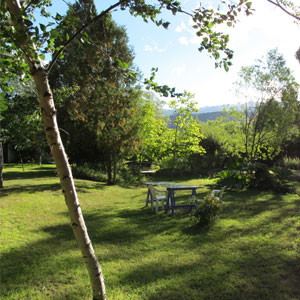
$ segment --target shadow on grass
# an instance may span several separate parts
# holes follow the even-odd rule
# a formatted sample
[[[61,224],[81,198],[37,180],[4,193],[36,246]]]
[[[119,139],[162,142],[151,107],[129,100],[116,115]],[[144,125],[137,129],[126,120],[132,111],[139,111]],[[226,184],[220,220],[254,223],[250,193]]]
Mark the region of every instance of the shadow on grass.
[[[60,225],[42,229],[41,230],[51,233],[51,236],[47,239],[37,241],[15,249],[13,249],[6,253],[2,253],[0,262],[1,270],[1,287],[2,291],[1,295],[5,298],[5,295],[17,293],[23,290],[32,289],[37,289],[41,292],[43,288],[61,272],[62,276],[71,273],[73,269],[77,268],[78,260],[79,259],[70,257],[66,258],[59,256],[65,252],[76,247],[71,226],[65,225]]]
[[[53,226],[39,228],[51,237],[34,243],[30,243],[26,245],[2,254],[0,263],[1,275],[1,295],[5,297],[10,294],[15,295],[19,293],[24,295],[24,291],[28,290],[37,289],[39,293],[43,293],[43,289],[53,289],[53,285],[57,291],[52,291],[53,299],[68,299],[64,296],[56,296],[56,292],[59,293],[59,289],[66,289],[66,285],[70,285],[70,289],[73,289],[72,284],[72,280],[67,279],[73,276],[71,272],[79,268],[84,268],[84,264],[80,254],[74,258],[74,254],[66,256],[63,254],[77,249],[77,245],[70,225],[64,224]],[[86,214],[85,218],[91,239],[95,245],[100,244],[102,245],[109,244],[121,246],[129,246],[145,238],[145,232],[136,232],[130,228],[119,226],[113,226],[115,216],[109,212],[109,209],[103,209],[101,214]],[[116,261],[122,258],[122,251],[116,250],[101,256],[101,261]],[[150,221],[154,216],[145,211],[143,217]],[[69,299],[81,299],[75,295]],[[137,216],[135,213],[132,217]]]
[[[213,238],[205,237],[207,233],[203,232],[185,246],[191,249],[199,249],[199,255],[193,254],[192,260],[177,261],[176,259],[161,256],[157,261],[140,263],[136,266],[132,266],[129,271],[121,271],[113,285],[128,289],[128,284],[133,291],[141,287],[147,295],[146,299],[158,300],[211,299],[229,300],[234,299],[246,300],[253,299],[300,299],[300,288],[298,284],[300,277],[300,257],[285,256],[279,249],[270,249],[270,244],[262,245],[258,242],[254,244],[247,251],[247,243],[241,243],[239,256],[228,255],[224,256],[223,249],[217,245],[231,236],[219,234]],[[64,299],[68,294],[58,295],[60,288],[66,291],[74,289],[74,278],[72,281],[72,271],[82,267],[83,263],[81,257],[65,256],[62,254],[77,248],[70,225],[59,225],[41,228],[51,237],[11,251],[2,255],[1,262],[2,277],[1,282],[3,297],[10,292],[17,292],[31,288],[37,289],[42,293],[43,288],[53,290],[51,296],[57,299]],[[156,215],[150,210],[126,210],[115,213],[106,208],[100,212],[85,215],[86,222],[94,245],[100,244],[111,250],[105,255],[101,254],[101,262],[131,259],[130,253],[123,253],[124,248],[118,248],[123,246],[128,247],[152,235],[171,234],[181,229],[175,226],[182,216],[177,219],[164,214]],[[135,261],[144,258],[144,251],[134,256]],[[126,222],[114,225],[116,218],[121,218]],[[76,293],[69,299],[80,299],[80,295]],[[104,244],[112,244],[118,247],[112,249]],[[256,235],[255,230],[247,235]],[[155,284],[154,289],[148,287]],[[110,272],[104,269],[104,274]]]
[[[249,219],[257,214],[274,208],[274,200],[277,205],[278,213],[258,223],[251,226],[247,232],[243,232],[238,228],[233,228],[229,231],[220,227],[212,230],[212,235],[205,230],[198,231],[194,227],[182,232],[192,236],[192,239],[185,240],[184,249],[196,249],[199,253],[198,258],[194,252],[189,264],[186,258],[182,260],[170,251],[170,257],[166,256],[159,260],[133,267],[122,275],[116,286],[131,282],[134,289],[137,286],[144,287],[147,298],[152,300],[217,299],[224,300],[238,299],[242,300],[257,299],[300,299],[300,255],[293,252],[293,246],[277,243],[276,240],[268,239],[258,240],[258,236],[262,227],[274,222],[281,222],[284,218],[295,217],[298,213],[294,207],[288,207],[281,203],[281,199],[274,196],[270,200],[271,204],[263,209],[259,201],[257,209],[254,202],[249,205],[257,212],[250,211]],[[134,223],[140,223],[139,216],[134,213],[124,213],[125,217]],[[289,202],[296,207],[300,205],[299,199]],[[156,227],[163,230],[160,226],[162,218],[156,220]],[[278,234],[277,239],[284,233],[284,228]],[[232,247],[230,241],[234,243]],[[156,287],[148,288],[152,285]],[[291,234],[288,239],[292,238]]]
[[[42,170],[38,169],[37,171],[26,171],[25,169],[24,173],[22,170],[18,171],[11,171],[5,172],[4,170],[3,176],[4,182],[7,180],[27,179],[43,178],[48,177],[56,177],[56,171],[52,168],[42,168]]]
[[[296,199],[291,202],[289,201],[284,201],[284,196],[280,194],[270,194],[270,192],[264,192],[257,190],[249,190],[245,191],[226,192],[224,198],[224,209],[222,213],[223,216],[228,217],[232,219],[250,219],[260,214],[269,211],[282,210],[292,204],[296,205],[296,206],[300,204],[300,199]]]
[[[175,230],[174,222],[171,216],[163,214],[156,215],[149,209],[124,210],[115,212],[112,212],[108,209],[104,210],[103,209],[99,212],[84,214],[85,221],[89,230],[90,237],[94,243],[103,244],[111,244],[121,246],[127,246],[129,247],[137,243],[142,240],[149,238],[158,234],[167,234]],[[110,256],[106,259],[110,260],[114,259],[114,256]],[[117,254],[122,256],[121,251]]]
[[[299,299],[300,293],[300,289],[298,284],[299,276],[291,266],[297,266],[300,262],[299,258],[290,259],[288,262],[278,257],[280,269],[275,274],[270,266],[274,265],[274,256],[264,260],[263,265],[260,258],[250,257],[243,257],[235,261],[226,261],[216,258],[214,262],[209,264],[202,261],[185,264],[168,264],[163,262],[163,260],[153,264],[145,264],[139,267],[133,269],[122,276],[119,282],[121,286],[125,281],[134,282],[134,286],[141,286],[146,289],[148,286],[155,285],[154,289],[148,289],[147,299],[156,300],[184,300],[191,299],[230,300],[235,299],[244,300],[261,299],[268,300],[291,299]]]
[[[6,196],[14,194],[18,194],[27,193],[31,194],[46,191],[56,192],[60,190],[61,190],[61,186],[59,182],[59,178],[57,178],[57,183],[53,183],[45,184],[42,183],[38,184],[29,184],[31,185],[18,184],[10,186],[4,186],[1,190],[0,188],[0,193],[2,196]],[[88,185],[84,182],[80,182],[76,181],[76,191],[79,193],[88,193],[90,189],[95,189],[99,190],[105,188],[105,185],[99,183],[95,183],[93,182]],[[23,179],[33,179],[42,178],[40,177],[25,177],[25,175]],[[46,176],[44,177],[48,177],[50,176]]]
[[[29,185],[28,186],[22,185],[16,185],[9,187],[4,187],[4,188],[0,190],[0,194],[4,196],[6,196],[14,194],[18,194],[27,193],[31,194],[39,192],[48,191],[52,191],[52,192],[60,190],[61,188],[59,183],[55,183],[51,184],[47,184]]]

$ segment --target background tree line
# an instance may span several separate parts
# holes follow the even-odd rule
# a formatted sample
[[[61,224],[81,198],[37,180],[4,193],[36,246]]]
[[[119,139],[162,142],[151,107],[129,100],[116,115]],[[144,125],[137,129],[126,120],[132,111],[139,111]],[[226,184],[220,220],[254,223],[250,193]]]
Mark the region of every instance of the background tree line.
[[[272,166],[284,157],[298,157],[300,113],[298,94],[299,85],[295,80],[283,57],[276,49],[269,51],[266,58],[259,59],[254,65],[245,67],[240,72],[240,79],[236,84],[237,93],[241,96],[241,104],[223,112],[222,116],[213,121],[203,122],[199,121],[193,95],[186,93],[170,103],[173,115],[163,116],[163,102],[152,93],[143,91],[138,77],[123,71],[119,64],[113,64],[109,55],[101,50],[105,47],[136,72],[133,62],[134,58],[133,50],[129,47],[125,29],[117,26],[108,16],[102,24],[101,39],[97,40],[98,30],[92,27],[89,36],[90,43],[76,42],[65,52],[64,57],[54,68],[50,78],[58,104],[58,116],[63,139],[76,176],[98,180],[105,180],[109,183],[116,183],[119,173],[120,179],[135,182],[139,180],[141,168],[145,162],[153,163],[160,168],[160,172],[170,172],[174,171],[210,174],[222,169],[229,161],[238,160],[248,163],[261,162]],[[38,108],[24,105],[29,102],[27,97],[35,97],[29,81],[27,86],[19,89],[20,93],[6,94],[7,109],[3,114],[2,136],[19,150],[31,150],[30,154],[40,158],[42,151],[42,131]],[[80,14],[81,9],[85,9],[84,17],[93,11],[93,6],[82,7],[78,3],[68,14]],[[19,132],[18,127],[21,120],[26,131]]]

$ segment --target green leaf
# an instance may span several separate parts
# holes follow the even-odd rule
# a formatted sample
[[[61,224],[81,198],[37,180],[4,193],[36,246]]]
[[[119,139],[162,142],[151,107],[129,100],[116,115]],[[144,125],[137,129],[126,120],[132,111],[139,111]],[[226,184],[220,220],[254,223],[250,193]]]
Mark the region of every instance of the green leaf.
[[[55,17],[55,20],[60,21],[62,20],[62,17],[58,12]]]
[[[24,23],[28,26],[29,26],[29,27],[33,25],[33,23],[28,19],[24,19]]]
[[[41,24],[39,24],[42,31],[45,32],[46,30],[46,26],[45,25],[40,23]]]
[[[252,6],[252,2],[247,2],[246,5],[248,8],[249,10]]]
[[[166,29],[168,29],[168,26],[171,24],[168,22],[164,22],[166,23],[162,23],[162,26]]]

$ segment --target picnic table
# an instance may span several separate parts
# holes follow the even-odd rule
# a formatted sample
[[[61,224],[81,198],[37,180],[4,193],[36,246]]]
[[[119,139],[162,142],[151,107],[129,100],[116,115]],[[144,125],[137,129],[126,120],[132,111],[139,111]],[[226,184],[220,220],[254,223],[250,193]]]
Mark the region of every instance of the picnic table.
[[[192,192],[192,196],[196,198],[196,190],[199,188],[203,188],[202,186],[198,186],[182,184],[181,183],[169,182],[162,181],[158,182],[142,182],[149,187],[148,188],[148,189],[146,201],[146,206],[150,203],[152,198],[151,191],[150,192],[149,186],[157,186],[164,187],[166,188],[168,192],[168,196],[167,203],[165,210],[166,214],[170,209],[173,217],[175,208],[184,207],[189,207],[192,209],[195,205],[195,203],[176,205],[175,191],[182,190],[191,190]]]

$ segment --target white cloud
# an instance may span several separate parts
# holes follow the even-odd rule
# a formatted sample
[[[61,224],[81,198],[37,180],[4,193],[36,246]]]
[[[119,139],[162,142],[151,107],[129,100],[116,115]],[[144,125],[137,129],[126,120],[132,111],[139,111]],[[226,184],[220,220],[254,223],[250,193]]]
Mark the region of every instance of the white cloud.
[[[186,64],[182,64],[182,65],[172,69],[172,73],[177,75],[179,76],[186,72],[187,66]]]
[[[190,43],[191,44],[195,45],[196,44],[200,44],[201,39],[197,36],[195,35],[189,39]]]
[[[181,26],[177,26],[175,29],[175,32],[177,32],[181,33],[183,30]]]
[[[150,45],[146,45],[144,49],[144,51],[147,51],[152,52],[153,50],[151,46]]]
[[[181,36],[178,40],[180,44],[185,45],[187,46],[193,44],[191,45],[199,44],[200,42],[200,38],[195,35],[190,37],[185,36]]]
[[[176,32],[182,32],[186,30],[187,28],[186,24],[184,24],[186,23],[182,21],[180,24],[181,25],[176,26],[175,31]]]
[[[178,40],[180,44],[188,46],[189,45],[193,45],[198,44],[200,43],[200,39],[196,34],[197,30],[191,27],[195,24],[191,18],[189,18],[188,23],[188,25],[186,25],[186,23],[182,21],[179,26],[176,27],[175,32],[182,33],[184,32],[185,35],[180,37]]]
[[[179,38],[179,43],[183,45],[189,45],[189,39],[185,36],[183,36]]]
[[[168,49],[164,48],[159,48],[156,44],[154,47],[154,51],[159,52],[157,53],[162,53],[166,51]]]
[[[152,47],[151,45],[147,45],[144,47],[144,51],[151,52],[163,53],[163,52],[167,51],[167,48],[160,48],[158,44],[157,43],[153,43]]]

